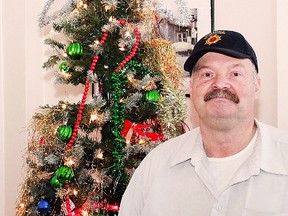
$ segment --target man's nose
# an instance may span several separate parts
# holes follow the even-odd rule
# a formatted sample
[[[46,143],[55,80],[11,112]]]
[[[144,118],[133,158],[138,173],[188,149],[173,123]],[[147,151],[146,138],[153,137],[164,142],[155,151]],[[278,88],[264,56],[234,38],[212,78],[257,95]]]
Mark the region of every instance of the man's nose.
[[[228,78],[224,75],[219,75],[215,76],[212,84],[212,88],[215,89],[229,89],[230,87],[230,83]]]

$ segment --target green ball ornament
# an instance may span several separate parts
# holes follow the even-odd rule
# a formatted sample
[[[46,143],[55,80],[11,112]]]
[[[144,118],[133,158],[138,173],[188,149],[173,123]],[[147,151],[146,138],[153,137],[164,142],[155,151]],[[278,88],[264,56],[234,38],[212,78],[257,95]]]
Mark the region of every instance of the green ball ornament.
[[[72,168],[68,166],[64,165],[62,166],[56,170],[55,174],[58,180],[62,183],[67,183],[72,181],[74,177],[74,173]]]
[[[156,90],[152,90],[145,92],[144,97],[145,100],[149,102],[154,103],[159,102],[160,98],[160,93]]]
[[[81,58],[83,54],[83,48],[81,44],[77,42],[75,42],[71,43],[67,48],[66,51],[67,53],[71,58],[76,60]]]
[[[51,187],[54,189],[63,187],[64,185],[70,183],[73,179],[75,175],[74,176],[74,172],[72,168],[65,165],[59,167],[54,174],[51,179],[50,182]]]
[[[54,189],[61,188],[63,186],[55,175],[54,174],[50,180],[50,186]]]
[[[68,62],[62,62],[59,66],[59,70],[62,71],[67,72],[71,69],[70,68],[67,63]]]
[[[59,138],[63,141],[68,141],[72,135],[72,133],[73,131],[71,126],[67,125],[62,125],[58,127],[57,130],[57,134]]]

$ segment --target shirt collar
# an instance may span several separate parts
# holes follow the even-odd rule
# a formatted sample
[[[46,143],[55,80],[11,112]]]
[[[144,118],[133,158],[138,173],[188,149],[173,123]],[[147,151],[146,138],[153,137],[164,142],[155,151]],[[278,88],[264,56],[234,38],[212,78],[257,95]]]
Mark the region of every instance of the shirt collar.
[[[180,140],[177,142],[181,142],[180,144],[181,146],[175,154],[175,155],[171,161],[170,166],[174,166],[181,163],[192,159],[192,163],[196,161],[201,160],[201,158],[205,156],[206,157],[205,153],[203,149],[202,140],[200,132],[200,128],[196,128],[182,135]]]

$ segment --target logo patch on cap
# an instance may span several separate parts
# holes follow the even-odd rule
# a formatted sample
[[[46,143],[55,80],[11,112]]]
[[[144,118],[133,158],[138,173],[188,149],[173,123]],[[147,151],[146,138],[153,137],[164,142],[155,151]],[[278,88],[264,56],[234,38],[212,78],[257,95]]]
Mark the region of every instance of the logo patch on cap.
[[[207,45],[205,44],[209,45],[217,43],[220,39],[221,41],[221,36],[220,36],[216,34],[209,36],[208,40],[207,38],[204,45]]]

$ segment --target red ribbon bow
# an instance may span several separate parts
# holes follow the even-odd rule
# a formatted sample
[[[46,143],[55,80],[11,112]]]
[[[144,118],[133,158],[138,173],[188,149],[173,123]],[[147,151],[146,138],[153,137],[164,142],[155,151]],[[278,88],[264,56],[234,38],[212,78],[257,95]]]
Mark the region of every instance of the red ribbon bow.
[[[155,141],[160,140],[162,136],[161,136],[160,132],[159,134],[154,132],[145,131],[145,129],[149,128],[153,125],[151,124],[140,124],[133,123],[129,120],[124,120],[124,127],[122,131],[122,136],[125,137],[126,137],[129,131],[132,130],[139,136],[145,136],[149,139],[153,141]]]

